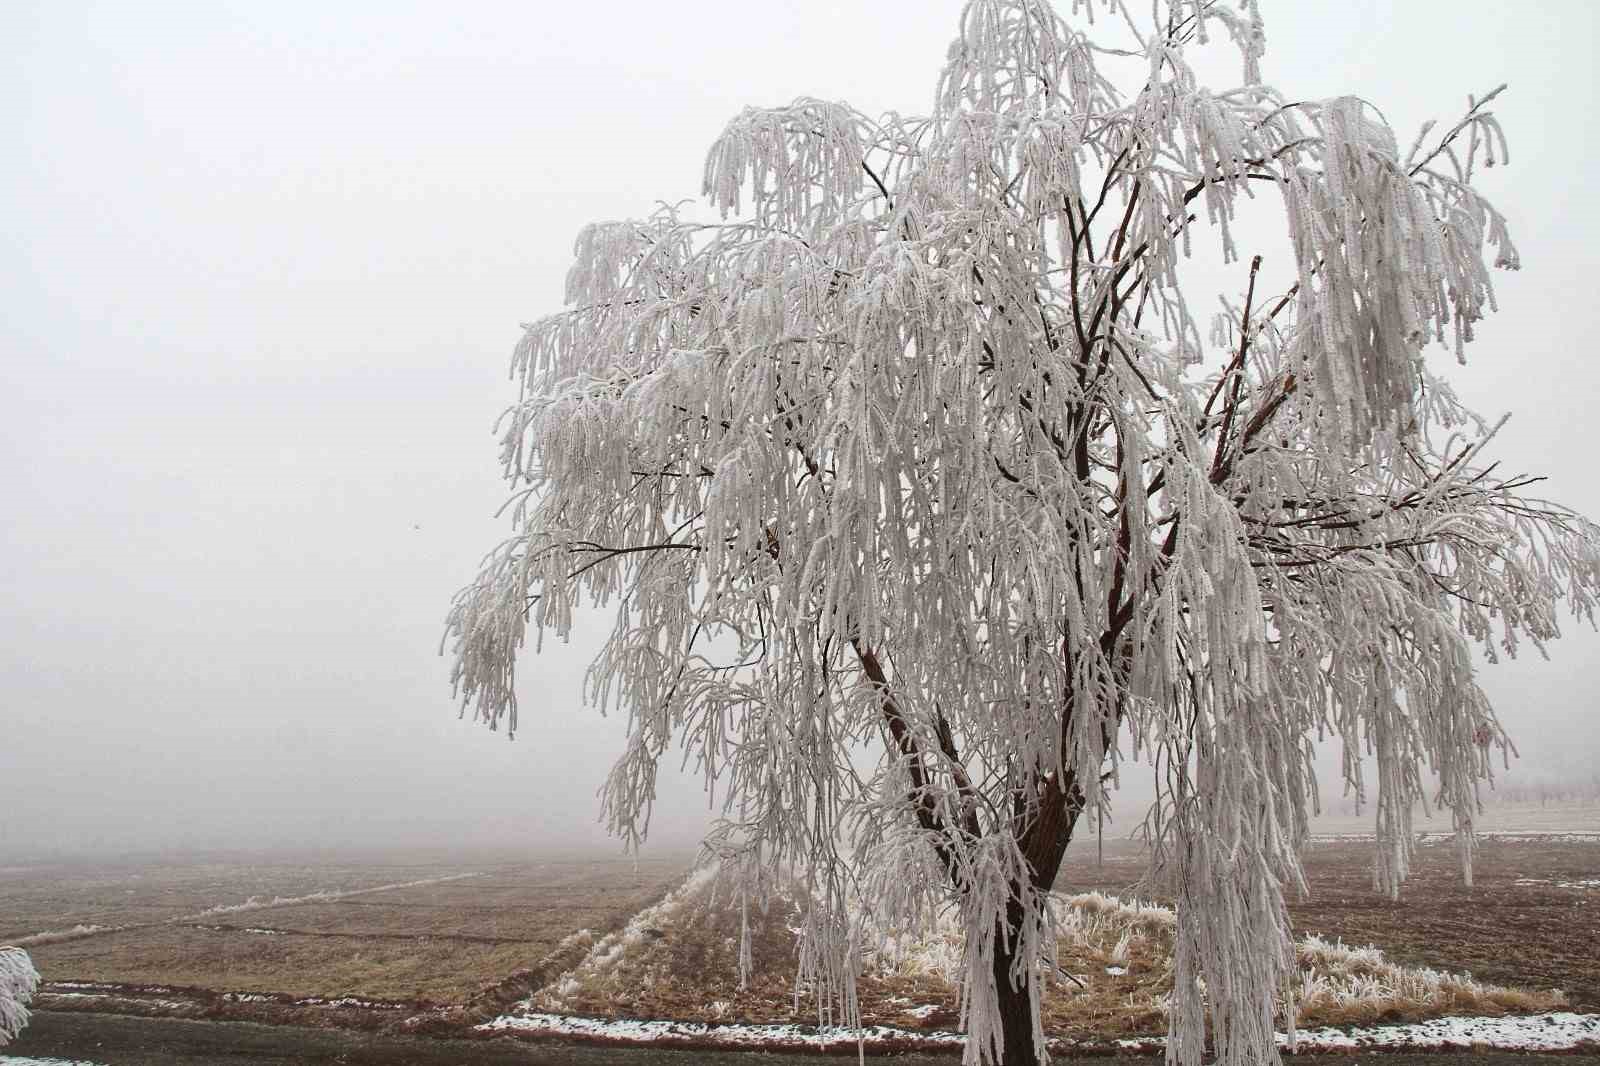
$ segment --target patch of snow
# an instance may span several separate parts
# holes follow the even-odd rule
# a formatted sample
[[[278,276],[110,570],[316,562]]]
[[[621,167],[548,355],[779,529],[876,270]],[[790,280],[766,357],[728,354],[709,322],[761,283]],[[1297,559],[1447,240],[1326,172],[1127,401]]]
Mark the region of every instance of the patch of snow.
[[[1128,972],[1126,967],[1116,965],[1104,967],[1106,974],[1112,976],[1120,976],[1124,975]]]
[[[0,1066],[100,1066],[100,1064],[93,1063],[86,1060],[67,1060],[56,1058],[37,1058],[0,1054]]]
[[[499,1017],[476,1027],[478,1031],[533,1033],[543,1035],[596,1038],[608,1041],[645,1044],[669,1040],[692,1040],[698,1043],[741,1048],[800,1045],[817,1049],[838,1049],[887,1043],[942,1047],[961,1046],[965,1037],[955,1033],[906,1030],[885,1026],[871,1026],[858,1029],[822,1028],[792,1024],[753,1024],[719,1025],[693,1022],[663,1021],[611,1020],[554,1014],[532,1013]]]
[[[923,1005],[905,1009],[899,1012],[903,1015],[920,1019],[924,1019],[929,1017],[938,1012],[941,1008],[936,1005]]]
[[[251,897],[242,903],[217,905],[197,913],[169,919],[169,923],[190,922],[219,915],[245,912],[274,907],[308,903],[332,902],[363,895],[416,887],[423,887],[482,876],[476,872],[471,872],[342,891],[321,891],[295,897],[275,896],[269,900]],[[245,930],[254,933],[262,930]]]
[[[888,1043],[940,1048],[960,1046],[965,1038],[956,1032],[906,1030],[885,1026],[871,1026],[860,1029],[820,1028],[790,1024],[726,1025],[670,1021],[613,1020],[542,1013],[505,1015],[477,1026],[477,1030],[598,1039],[636,1045],[683,1039],[710,1045],[746,1048],[802,1046],[818,1049],[839,1049]],[[1298,1031],[1295,1046],[1297,1052],[1397,1049],[1420,1050],[1460,1047],[1483,1047],[1515,1051],[1562,1051],[1600,1043],[1600,1016],[1563,1012],[1521,1017],[1448,1017],[1415,1023],[1345,1029],[1323,1028]],[[1116,1040],[1115,1046],[1124,1050],[1147,1051],[1162,1047],[1165,1038],[1155,1036]],[[1064,1050],[1083,1045],[1068,1041],[1052,1041],[1052,1046]],[[1280,1047],[1288,1044],[1286,1034],[1276,1036]]]
[[[49,996],[53,999],[110,999],[110,992],[39,992],[44,996]]]
[[[174,994],[176,990],[168,986],[152,985],[128,985],[100,982],[78,981],[48,981],[42,985],[40,991],[47,994],[66,995],[74,992],[107,995],[149,995]]]
[[[411,1004],[349,996],[329,999],[321,996],[309,996],[293,1000],[291,1006],[315,1006],[348,1007],[373,1010],[403,1010],[411,1008]],[[275,996],[272,1001],[279,1001]]]
[[[396,1009],[405,1007],[407,1005],[389,1002],[364,999],[356,997],[344,997],[329,1001],[321,1001],[331,1006],[340,1007],[353,1007],[365,1009]]]
[[[1531,1051],[1570,1050],[1586,1043],[1600,1043],[1600,1016],[1561,1012],[1533,1016],[1488,1018],[1447,1017],[1404,1025],[1379,1026],[1347,1030],[1317,1029],[1298,1033],[1300,1041],[1319,1049],[1373,1048],[1380,1047],[1415,1049],[1481,1045],[1504,1050]]]
[[[16,947],[28,947],[73,940],[98,934],[119,931],[129,927],[123,926],[111,926],[95,924],[78,924],[69,928],[57,930],[47,930],[24,937],[13,942]]]
[[[1560,1012],[1528,1016],[1486,1017],[1446,1017],[1413,1023],[1367,1027],[1302,1029],[1296,1033],[1295,1048],[1296,1053],[1386,1049],[1427,1050],[1476,1047],[1512,1051],[1564,1051],[1600,1043],[1600,1016]],[[1150,1050],[1164,1045],[1164,1037],[1117,1040],[1117,1046],[1126,1050]],[[1287,1035],[1279,1033],[1276,1040],[1280,1047],[1289,1045]]]

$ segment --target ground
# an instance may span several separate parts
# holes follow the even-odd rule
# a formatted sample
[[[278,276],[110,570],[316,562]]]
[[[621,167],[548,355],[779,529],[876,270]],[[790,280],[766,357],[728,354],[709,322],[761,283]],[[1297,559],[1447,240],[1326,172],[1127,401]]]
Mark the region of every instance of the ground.
[[[23,941],[46,980],[37,1029],[60,1045],[61,1019],[71,1015],[85,1032],[113,1025],[108,1014],[162,1016],[173,1026],[181,1019],[288,1023],[303,1026],[456,1034],[534,993],[549,997],[596,942],[624,927],[681,882],[693,859],[686,853],[635,860],[610,856],[377,857],[364,860],[252,858],[0,865],[0,943]],[[1297,932],[1381,947],[1393,962],[1471,973],[1480,980],[1532,989],[1565,989],[1572,1010],[1600,1014],[1600,856],[1600,810],[1589,808],[1566,833],[1508,835],[1492,825],[1478,855],[1474,886],[1465,887],[1450,843],[1425,837],[1412,878],[1397,903],[1374,894],[1370,874],[1370,840],[1323,838],[1305,856],[1311,896],[1290,903]],[[763,977],[742,996],[737,993],[733,944],[725,937],[702,940],[651,935],[677,979],[619,995],[590,989],[569,1008],[628,1015],[738,1019],[752,1008],[793,1019],[792,971],[784,954],[787,915],[777,911],[755,919],[757,956],[771,955]],[[953,1027],[955,1007],[911,974],[863,986],[865,1013],[896,1026]],[[1058,890],[1126,893],[1144,870],[1137,846],[1108,838],[1101,857],[1091,837],[1070,850]],[[1071,964],[1086,972],[1106,961],[1096,957]],[[907,1009],[924,1005],[936,1010],[907,1018]],[[1108,1031],[1124,1025],[1106,1016]]]
[[[613,854],[510,863],[503,856],[422,863],[277,861],[131,862],[112,865],[54,864],[0,869],[0,896],[8,901],[0,926],[0,942],[19,942],[29,950],[49,992],[88,995],[72,985],[157,986],[302,999],[351,997],[421,1006],[457,1004],[549,955],[568,935],[589,927],[600,934],[619,925],[681,879],[692,858],[685,853],[635,860]],[[250,910],[225,910],[255,899]]]

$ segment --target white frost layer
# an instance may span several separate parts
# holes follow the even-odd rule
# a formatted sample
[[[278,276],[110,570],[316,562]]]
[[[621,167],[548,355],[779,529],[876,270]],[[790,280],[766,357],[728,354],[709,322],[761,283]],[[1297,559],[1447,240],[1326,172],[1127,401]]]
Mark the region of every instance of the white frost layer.
[[[1446,1017],[1413,1023],[1344,1029],[1322,1028],[1299,1031],[1296,1040],[1296,1051],[1334,1051],[1381,1048],[1419,1050],[1458,1047],[1480,1047],[1516,1051],[1548,1051],[1569,1050],[1585,1044],[1600,1043],[1600,1016],[1560,1012],[1529,1016],[1507,1017]],[[1277,1035],[1279,1045],[1288,1043],[1285,1034]]]
[[[892,1043],[939,1047],[959,1046],[965,1040],[959,1033],[921,1032],[876,1025],[858,1030],[826,1029],[795,1025],[715,1025],[693,1022],[614,1020],[540,1013],[505,1015],[475,1027],[479,1030],[604,1039],[630,1043],[647,1043],[676,1039],[739,1047],[790,1046],[798,1044],[821,1048]],[[1346,1029],[1323,1028],[1298,1031],[1294,1050],[1302,1052],[1387,1048],[1415,1050],[1474,1046],[1516,1051],[1560,1051],[1600,1042],[1600,1016],[1560,1012],[1522,1017],[1448,1017],[1415,1023]],[[1118,1040],[1116,1045],[1125,1049],[1150,1049],[1163,1045],[1163,1037]],[[1278,1044],[1287,1045],[1287,1036],[1278,1033]],[[1069,1042],[1055,1042],[1060,1047],[1071,1047]]]
[[[70,928],[57,930],[48,930],[27,936],[15,941],[15,946],[24,948],[77,939],[102,933],[120,931],[128,927],[122,926],[110,926],[95,924],[79,924]]]
[[[960,1034],[944,1032],[918,1032],[877,1025],[860,1029],[824,1028],[786,1024],[759,1025],[751,1024],[719,1025],[693,1022],[614,1020],[552,1014],[534,1013],[502,1016],[475,1027],[484,1031],[510,1031],[558,1036],[577,1036],[638,1043],[675,1039],[686,1039],[725,1046],[750,1047],[799,1044],[819,1048],[908,1042],[929,1046],[960,1046],[965,1040]]]
[[[228,905],[217,905],[197,913],[167,920],[169,924],[197,920],[224,914],[231,914],[289,905],[318,902],[332,902],[358,896],[402,889],[428,886],[482,876],[478,873],[464,873],[357,889],[338,891],[323,891],[295,897],[274,897],[268,900],[252,896],[243,903]],[[252,929],[245,931],[256,932],[260,930]]]

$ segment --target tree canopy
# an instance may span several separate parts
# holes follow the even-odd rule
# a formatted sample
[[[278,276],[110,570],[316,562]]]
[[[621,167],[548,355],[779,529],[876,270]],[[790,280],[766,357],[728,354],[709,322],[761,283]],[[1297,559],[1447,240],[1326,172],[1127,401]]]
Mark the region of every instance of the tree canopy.
[[[0,1047],[17,1037],[30,1020],[27,1005],[39,985],[39,975],[34,968],[28,953],[19,948],[0,945]]]
[[[1433,802],[1451,811],[1469,877],[1477,794],[1509,740],[1474,678],[1474,661],[1556,638],[1560,606],[1592,621],[1600,570],[1600,531],[1580,516],[1526,494],[1535,478],[1504,474],[1484,453],[1497,428],[1463,407],[1423,357],[1429,346],[1462,354],[1494,300],[1489,268],[1519,266],[1503,217],[1472,185],[1477,170],[1508,158],[1488,93],[1454,125],[1424,128],[1405,152],[1376,109],[1357,97],[1303,101],[1260,83],[1264,33],[1256,5],[1160,0],[1144,19],[1118,0],[1086,3],[1099,42],[1040,0],[970,0],[926,117],[868,116],[845,104],[807,98],[738,114],[709,150],[702,189],[715,214],[665,205],[649,218],[589,225],[578,236],[563,309],[528,326],[512,363],[522,394],[502,419],[513,536],[489,555],[447,619],[458,693],[483,722],[517,726],[516,663],[527,639],[565,638],[585,606],[614,611],[614,628],[587,675],[592,701],[627,712],[628,738],[603,794],[610,827],[634,842],[647,831],[659,759],[680,743],[718,791],[723,816],[709,843],[753,872],[798,869],[813,902],[801,937],[803,975],[853,1017],[852,977],[863,943],[943,907],[956,907],[967,934],[963,1004],[970,1061],[1034,1062],[1039,1050],[1038,973],[1052,952],[1046,900],[1079,817],[1100,807],[1137,758],[1156,779],[1152,868],[1175,892],[1179,915],[1168,1061],[1198,1063],[1210,1028],[1219,1062],[1271,1059],[1278,996],[1293,965],[1283,890],[1301,886],[1318,739],[1342,742],[1348,782],[1376,803],[1376,885],[1392,895],[1408,872],[1413,804]],[[1200,85],[1187,57],[1216,38],[1243,56],[1241,84],[1221,92]],[[1269,292],[1244,214],[1273,218],[1293,282]],[[1237,295],[1210,317],[1189,268],[1207,255],[1234,272]]]

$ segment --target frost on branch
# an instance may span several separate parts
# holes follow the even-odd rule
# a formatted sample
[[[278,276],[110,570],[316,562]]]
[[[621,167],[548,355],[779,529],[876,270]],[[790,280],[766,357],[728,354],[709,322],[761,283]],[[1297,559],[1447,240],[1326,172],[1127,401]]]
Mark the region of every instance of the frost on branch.
[[[1327,737],[1344,749],[1344,785],[1376,810],[1375,887],[1396,894],[1411,862],[1411,809],[1420,803],[1450,810],[1469,877],[1477,793],[1510,743],[1474,678],[1474,661],[1555,639],[1561,609],[1592,622],[1600,571],[1597,529],[1485,458],[1496,428],[1465,409],[1430,369],[1436,340],[1462,351],[1493,302],[1489,267],[1518,265],[1502,217],[1473,186],[1475,167],[1507,158],[1488,93],[1442,133],[1426,128],[1403,159],[1377,108],[1353,97],[1306,102],[1260,83],[1264,30],[1255,6],[1162,0],[1151,17],[1112,0],[1073,4],[1071,25],[1042,0],[973,0],[963,8],[929,117],[881,116],[809,98],[736,116],[710,150],[703,179],[710,212],[679,206],[581,231],[563,309],[528,325],[512,359],[519,397],[500,422],[511,534],[454,602],[447,631],[458,695],[488,725],[517,727],[515,663],[525,644],[566,639],[584,610],[604,610],[613,628],[587,675],[587,698],[630,722],[602,801],[611,828],[634,843],[647,833],[659,760],[676,745],[704,776],[722,817],[707,845],[743,875],[754,907],[784,869],[804,879],[800,969],[833,1021],[855,1020],[853,976],[868,943],[952,913],[965,931],[963,1005],[968,1061],[1032,1062],[1042,1045],[1036,997],[1054,948],[1048,895],[1080,817],[1095,815],[1138,759],[1156,774],[1153,865],[1179,901],[1171,1060],[1198,1062],[1209,1029],[1223,1063],[1272,1059],[1273,1004],[1292,963],[1283,887],[1301,888],[1300,852],[1317,798],[1312,745]],[[1202,255],[1233,271],[1238,293],[1204,337],[1182,277]],[[1245,63],[1242,85],[1206,87],[1189,63],[1196,49],[1232,46]]]
[[[29,1012],[26,1006],[37,989],[40,979],[27,953],[20,948],[0,946],[0,1046],[4,1046],[19,1035],[28,1022]]]

